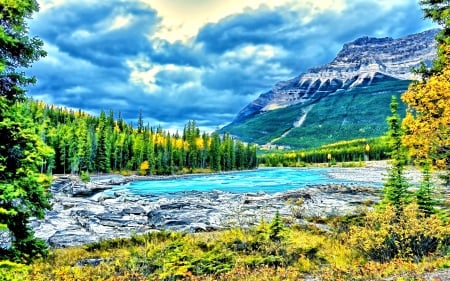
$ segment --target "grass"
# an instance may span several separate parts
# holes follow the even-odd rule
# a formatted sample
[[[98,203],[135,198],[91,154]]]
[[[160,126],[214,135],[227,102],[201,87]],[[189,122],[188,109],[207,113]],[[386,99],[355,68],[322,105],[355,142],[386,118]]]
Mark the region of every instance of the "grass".
[[[377,280],[388,277],[400,278],[415,278],[403,280],[419,280],[424,272],[450,267],[450,253],[438,252],[426,256],[418,262],[403,258],[395,258],[386,262],[380,262],[368,259],[352,241],[360,241],[357,233],[364,233],[367,213],[352,216],[328,218],[320,222],[329,224],[333,231],[324,231],[311,224],[302,225],[294,224],[275,229],[279,235],[273,240],[274,223],[263,222],[250,229],[236,228],[215,232],[197,233],[155,232],[140,236],[134,236],[127,239],[121,238],[89,244],[84,246],[53,250],[48,258],[37,261],[30,266],[27,280],[254,280],[302,280],[309,276],[314,276],[322,280]],[[381,235],[374,230],[369,229],[371,235]],[[287,222],[293,219],[282,218]],[[89,260],[98,262],[89,264]]]

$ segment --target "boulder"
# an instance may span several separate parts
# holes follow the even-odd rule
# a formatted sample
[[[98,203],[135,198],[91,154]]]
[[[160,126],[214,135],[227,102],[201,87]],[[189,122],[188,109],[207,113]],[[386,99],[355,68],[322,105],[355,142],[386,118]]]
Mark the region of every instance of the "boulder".
[[[93,234],[81,229],[78,230],[64,230],[58,231],[49,238],[48,241],[49,246],[56,248],[67,247],[75,245],[79,245],[97,241],[99,240],[99,237],[94,236]]]

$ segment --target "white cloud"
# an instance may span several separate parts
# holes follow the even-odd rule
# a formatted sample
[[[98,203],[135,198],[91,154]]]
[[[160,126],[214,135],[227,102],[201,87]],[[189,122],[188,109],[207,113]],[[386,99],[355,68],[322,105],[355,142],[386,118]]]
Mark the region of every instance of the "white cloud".
[[[123,28],[126,27],[132,22],[133,16],[129,14],[130,15],[120,15],[114,18],[111,23],[109,28],[106,30],[110,31]]]
[[[158,30],[151,38],[160,38],[172,42],[179,40],[184,42],[188,41],[196,35],[201,27],[208,23],[215,23],[224,18],[231,15],[244,12],[249,9],[255,9],[263,5],[273,9],[274,8],[289,5],[294,9],[301,10],[307,9],[311,11],[310,14],[312,16],[325,10],[342,11],[345,6],[345,0],[313,0],[303,1],[281,0],[248,0],[246,1],[238,0],[146,0],[140,0],[157,11],[162,21]]]

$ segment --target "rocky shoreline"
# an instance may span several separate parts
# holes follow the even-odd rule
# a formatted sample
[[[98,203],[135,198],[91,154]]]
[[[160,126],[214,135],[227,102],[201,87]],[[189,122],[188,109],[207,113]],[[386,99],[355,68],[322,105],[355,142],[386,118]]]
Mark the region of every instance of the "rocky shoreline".
[[[277,210],[285,218],[295,222],[304,223],[303,217],[317,217],[349,213],[362,204],[368,204],[379,200],[379,189],[370,186],[342,185],[341,184],[308,186],[304,188],[281,193],[269,194],[263,192],[239,194],[215,190],[210,192],[189,191],[159,195],[140,196],[124,193],[109,194],[101,191],[108,190],[115,186],[127,183],[137,179],[136,177],[106,176],[95,178],[91,182],[85,183],[75,176],[62,176],[53,182],[51,189],[53,209],[47,212],[43,220],[32,220],[31,224],[37,236],[45,240],[52,247],[67,247],[117,237],[128,237],[133,234],[140,234],[152,231],[171,230],[191,232],[212,231],[237,226],[245,227],[257,224],[263,219],[267,221],[271,220]]]

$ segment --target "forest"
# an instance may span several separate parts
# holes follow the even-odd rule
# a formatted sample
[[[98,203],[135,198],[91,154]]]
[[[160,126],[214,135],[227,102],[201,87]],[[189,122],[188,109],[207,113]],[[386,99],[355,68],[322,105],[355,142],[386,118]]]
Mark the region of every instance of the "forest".
[[[21,71],[46,55],[41,39],[28,36],[27,19],[40,8],[34,0],[0,1],[0,264],[0,280],[11,281],[35,280],[315,280],[445,280],[450,273],[450,205],[448,193],[450,182],[450,6],[448,0],[420,0],[425,16],[444,27],[436,38],[438,46],[437,58],[431,67],[423,66],[415,70],[421,79],[412,83],[401,98],[408,108],[403,121],[398,111],[398,100],[393,96],[390,107],[392,115],[387,119],[388,131],[384,139],[351,141],[323,147],[310,156],[306,151],[293,152],[273,161],[265,158],[272,165],[289,165],[314,160],[329,162],[340,159],[381,158],[388,152],[389,163],[379,202],[366,202],[352,213],[325,217],[305,217],[302,211],[306,198],[297,198],[289,202],[293,215],[283,218],[278,211],[270,222],[263,221],[250,228],[238,227],[225,230],[197,233],[159,231],[102,241],[71,248],[50,249],[44,240],[35,237],[29,218],[46,219],[46,213],[52,209],[50,186],[55,173],[79,174],[120,172],[126,174],[135,171],[143,175],[188,173],[250,169],[258,165],[256,147],[233,139],[231,135],[201,133],[194,121],[189,121],[182,132],[171,133],[145,124],[141,113],[135,126],[123,120],[120,113],[102,111],[98,117],[79,111],[62,108],[26,99],[26,88],[37,80]],[[411,184],[405,175],[411,162],[423,173],[419,184]]]
[[[290,151],[276,150],[263,151],[258,158],[259,165],[270,167],[301,167],[316,163],[326,163],[329,165],[334,165],[338,163],[349,165],[355,165],[359,163],[363,164],[364,161],[370,161],[385,160],[390,158],[391,149],[387,142],[386,136],[368,139],[363,138],[333,143],[316,148],[304,150],[294,150]]]
[[[122,119],[119,111],[117,119],[111,109],[107,115],[103,109],[98,117],[90,115],[80,110],[76,111],[28,100],[16,105],[17,111],[33,120],[37,133],[50,150],[46,157],[41,160],[41,172],[57,174],[75,174],[121,172],[125,174],[136,171],[143,175],[173,175],[171,174],[252,169],[257,167],[256,146],[248,145],[234,139],[228,134],[221,136],[217,133],[209,134],[200,132],[195,121],[190,121],[186,124],[182,133],[170,133],[159,127],[154,128],[144,124],[142,114],[139,115],[136,128]]]

